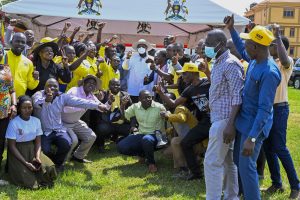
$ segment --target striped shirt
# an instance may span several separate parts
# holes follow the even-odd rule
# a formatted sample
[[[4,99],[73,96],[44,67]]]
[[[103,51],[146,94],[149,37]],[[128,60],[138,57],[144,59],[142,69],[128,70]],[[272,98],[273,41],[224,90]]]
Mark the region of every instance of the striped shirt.
[[[209,92],[209,103],[211,115],[211,123],[228,118],[229,118],[231,111],[232,106],[236,105],[240,105],[242,102],[242,92],[244,84],[244,71],[242,63],[234,56],[228,50],[222,54],[219,58],[217,58],[212,69],[211,74],[211,86]]]

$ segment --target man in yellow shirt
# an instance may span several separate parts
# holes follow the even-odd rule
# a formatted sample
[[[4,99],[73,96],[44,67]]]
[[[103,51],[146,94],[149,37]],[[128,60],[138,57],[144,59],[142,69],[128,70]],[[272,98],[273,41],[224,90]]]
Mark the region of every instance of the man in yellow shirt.
[[[26,41],[26,36],[22,33],[16,33],[13,37],[11,43],[11,50],[6,53],[5,57],[4,62],[10,66],[10,68],[13,78],[14,82],[14,86],[16,93],[17,97],[18,97],[25,94],[27,89],[33,90],[34,89],[38,86],[39,82],[39,72],[35,70],[33,65],[31,61],[23,55],[22,54],[23,50],[25,49]]]
[[[100,79],[101,79],[102,83],[102,89],[104,90],[108,90],[109,88],[109,81],[115,78],[116,79],[120,80],[120,73],[118,69],[118,67],[120,63],[120,59],[118,56],[114,55],[111,59],[111,63],[109,64],[105,62],[104,62],[100,64],[100,69],[103,74]]]

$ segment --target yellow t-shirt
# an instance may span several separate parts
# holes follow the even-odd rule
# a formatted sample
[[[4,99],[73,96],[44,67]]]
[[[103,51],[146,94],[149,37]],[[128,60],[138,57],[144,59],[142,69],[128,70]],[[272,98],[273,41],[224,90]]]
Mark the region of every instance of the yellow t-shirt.
[[[27,89],[33,90],[34,89],[38,86],[39,82],[39,81],[34,79],[32,73],[33,75],[34,68],[33,63],[26,57],[22,55],[18,56],[16,56],[10,49],[7,53],[7,63],[10,67],[11,73],[13,78],[15,91],[17,97],[24,95]],[[4,59],[2,59],[2,65],[4,61]]]
[[[96,65],[97,59],[95,58],[91,58],[88,56],[84,62],[87,62],[89,66],[86,66],[90,68],[90,74],[97,76],[96,75],[98,70],[97,69],[97,63]]]
[[[119,70],[114,70],[111,65],[109,65],[105,62],[100,64],[100,70],[101,70],[103,74],[100,79],[102,81],[101,84],[102,82],[101,88],[104,90],[108,90],[109,86],[109,82],[110,80],[115,78],[120,80],[120,74]]]

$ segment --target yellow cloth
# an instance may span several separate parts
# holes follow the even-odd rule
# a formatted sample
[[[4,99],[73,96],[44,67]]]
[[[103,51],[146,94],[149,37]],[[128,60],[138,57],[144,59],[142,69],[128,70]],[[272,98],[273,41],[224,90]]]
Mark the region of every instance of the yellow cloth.
[[[109,82],[110,80],[115,78],[120,80],[120,74],[119,70],[115,71],[112,67],[113,66],[109,65],[105,62],[100,64],[100,70],[101,70],[103,74],[100,79],[102,82],[101,88],[104,90],[108,90],[109,86]]]
[[[115,99],[116,100],[112,103],[111,108],[111,112],[113,112],[116,108],[120,109],[120,91],[118,94],[114,95],[113,95]],[[112,123],[122,124],[124,121],[121,119],[115,122]]]
[[[191,128],[195,127],[196,126],[198,122],[195,116],[184,106],[180,106],[182,105],[178,106],[177,106],[174,112],[174,114],[169,114],[168,116],[168,120],[169,122],[180,123],[185,123]]]
[[[173,114],[169,114],[168,117],[168,121],[172,123],[186,123],[189,127],[191,129],[195,127],[198,123],[198,121],[195,116],[191,113],[189,109],[184,106],[180,105],[178,106],[177,106]],[[208,139],[205,139],[202,143],[205,148],[208,146]]]
[[[34,79],[33,76],[34,67],[32,62],[27,58],[24,55],[16,56],[10,49],[7,53],[8,66],[9,64],[11,72],[13,78],[16,95],[18,97],[22,95],[25,95],[26,90],[28,89],[32,90],[36,88],[38,86],[39,82],[39,81]],[[2,63],[3,61],[5,59],[2,59]]]
[[[105,48],[107,47],[101,46],[100,47],[100,48],[98,52],[99,56],[103,58],[105,58]]]
[[[242,64],[244,68],[244,72],[245,76],[248,68],[249,63],[247,61],[243,60],[241,60]]]

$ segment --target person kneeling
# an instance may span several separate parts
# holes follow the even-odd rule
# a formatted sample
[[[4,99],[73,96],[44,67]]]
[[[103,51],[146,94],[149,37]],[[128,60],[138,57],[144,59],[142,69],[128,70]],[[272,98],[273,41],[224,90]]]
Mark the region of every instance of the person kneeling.
[[[10,122],[6,133],[6,137],[8,140],[8,172],[10,180],[12,183],[18,186],[35,189],[41,187],[48,187],[53,186],[53,182],[57,176],[54,163],[46,156],[41,152],[41,136],[43,133],[40,120],[38,118],[31,116],[33,109],[32,99],[28,96],[21,96],[19,99],[19,103],[18,107],[19,111],[19,115]]]
[[[122,140],[117,144],[117,149],[119,153],[126,155],[135,156],[140,156],[141,160],[146,159],[147,165],[148,163],[149,172],[153,173],[157,171],[154,158],[154,152],[156,149],[158,142],[161,138],[157,138],[155,133],[162,130],[164,122],[160,116],[160,112],[166,111],[165,107],[161,104],[153,101],[149,91],[143,89],[139,94],[139,102],[134,104],[128,108],[125,112],[125,118],[131,121],[131,130],[134,134],[128,136]],[[134,126],[137,124],[133,121],[137,121],[139,125],[138,129]],[[125,107],[121,106],[121,110]]]

